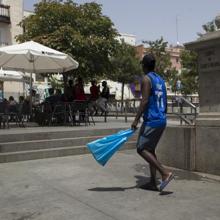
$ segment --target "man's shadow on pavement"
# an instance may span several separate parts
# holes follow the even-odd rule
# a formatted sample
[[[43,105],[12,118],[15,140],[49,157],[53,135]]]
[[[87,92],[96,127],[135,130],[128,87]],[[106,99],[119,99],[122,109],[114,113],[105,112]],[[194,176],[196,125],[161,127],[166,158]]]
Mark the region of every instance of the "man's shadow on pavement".
[[[142,186],[150,181],[150,177],[146,177],[138,175],[134,177],[136,178],[136,184],[135,186],[127,187],[97,187],[89,189],[88,189],[89,191],[104,192],[109,192],[124,191],[137,188],[139,189],[158,192],[160,191],[157,191],[149,189],[143,188]],[[168,195],[173,193],[174,192],[166,191],[162,191],[164,192],[160,192],[159,195]]]

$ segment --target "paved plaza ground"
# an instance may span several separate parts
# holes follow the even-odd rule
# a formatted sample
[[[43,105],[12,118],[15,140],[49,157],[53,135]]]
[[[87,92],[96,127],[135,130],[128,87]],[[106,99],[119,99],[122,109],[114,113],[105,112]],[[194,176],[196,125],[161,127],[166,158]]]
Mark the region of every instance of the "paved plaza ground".
[[[148,167],[144,161],[136,155],[134,150],[118,152],[106,167],[99,166],[94,160],[91,155],[73,156],[59,158],[0,164],[0,219],[3,220],[149,220],[220,220],[220,177],[196,173],[192,173],[181,170],[175,170],[176,180],[172,181],[165,191],[162,195],[158,192],[143,190],[138,187],[148,180],[149,174]]]

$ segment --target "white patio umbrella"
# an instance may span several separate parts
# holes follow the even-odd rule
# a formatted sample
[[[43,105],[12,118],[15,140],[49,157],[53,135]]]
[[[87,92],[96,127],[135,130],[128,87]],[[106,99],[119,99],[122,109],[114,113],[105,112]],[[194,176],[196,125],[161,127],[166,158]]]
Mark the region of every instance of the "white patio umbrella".
[[[23,73],[19,71],[3,70],[1,67],[0,72],[0,81],[7,82],[18,82],[23,84],[23,94],[25,90],[25,83],[29,83],[30,81],[30,77],[29,77]]]
[[[33,41],[23,43],[4,47],[0,48],[0,67],[6,70],[13,70],[32,73],[51,73],[58,72],[62,73],[70,70],[78,68],[78,62],[76,61],[70,56],[66,54],[50,48],[42,45]]]
[[[30,80],[30,87],[32,90],[32,73],[38,74],[39,73],[62,73],[74,69],[78,68],[78,62],[74,60],[71,56],[42,45],[33,41],[30,41],[16,45],[13,45],[0,48],[0,67],[6,70],[11,70],[18,71],[27,72],[31,73]]]
[[[11,71],[0,69],[0,80],[3,81],[11,81],[22,82],[26,81],[25,78],[25,74],[19,71]]]

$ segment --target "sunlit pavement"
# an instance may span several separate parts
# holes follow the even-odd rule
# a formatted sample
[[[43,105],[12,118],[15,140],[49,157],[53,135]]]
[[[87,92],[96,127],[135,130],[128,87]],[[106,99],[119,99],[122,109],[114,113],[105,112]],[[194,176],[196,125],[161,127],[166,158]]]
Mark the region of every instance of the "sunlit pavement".
[[[134,150],[117,153],[105,168],[98,165],[91,155],[73,156],[60,158],[39,160],[4,164],[0,164],[0,220],[7,220],[76,220],[109,220],[113,219],[122,220],[155,220],[159,219],[168,220],[219,220],[220,212],[220,177],[196,173],[192,173],[181,170],[174,170],[176,177],[167,187],[163,194],[153,191],[143,190],[138,187],[148,181],[149,173],[147,164],[138,156]]]

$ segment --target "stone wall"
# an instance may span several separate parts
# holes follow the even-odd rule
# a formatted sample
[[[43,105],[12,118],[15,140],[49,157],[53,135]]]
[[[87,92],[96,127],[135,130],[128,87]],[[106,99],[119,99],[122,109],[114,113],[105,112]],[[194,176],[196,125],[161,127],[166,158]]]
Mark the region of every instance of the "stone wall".
[[[214,127],[214,126],[210,127],[206,126],[197,126],[196,133],[196,147],[195,157],[196,159],[196,170],[204,172],[209,173],[220,175],[220,145],[219,147],[220,139],[220,127],[218,126]]]
[[[9,98],[9,96],[13,96],[14,97],[17,102],[19,98],[19,96],[23,96],[24,94],[24,87],[23,82],[7,81],[5,81],[4,84],[4,98]]]
[[[194,155],[193,157],[195,146],[195,128],[191,127],[190,127],[171,126],[173,127],[167,127],[158,145],[157,152],[159,158],[161,162],[169,166],[175,167],[183,169],[192,170],[195,168],[194,161]]]
[[[205,127],[174,126],[170,126],[166,128],[166,129],[158,145],[157,150],[157,154],[160,161],[165,165],[182,169],[211,173],[211,174],[220,175],[220,147],[218,144],[220,141],[220,131],[219,127]]]

